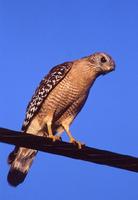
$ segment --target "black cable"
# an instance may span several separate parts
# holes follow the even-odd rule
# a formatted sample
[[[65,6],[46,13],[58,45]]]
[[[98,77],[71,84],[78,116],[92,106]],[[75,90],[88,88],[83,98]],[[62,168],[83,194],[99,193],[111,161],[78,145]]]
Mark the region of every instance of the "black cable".
[[[76,146],[72,144],[66,142],[60,141],[53,142],[51,139],[24,133],[3,128],[0,128],[0,142],[11,144],[13,145],[25,147],[38,150],[41,151],[50,153],[64,156],[81,160],[92,162],[99,164],[106,165],[123,169],[135,172],[138,172],[138,158],[126,155],[124,155],[108,151],[96,149],[97,148],[92,148],[85,146],[82,147],[82,149],[78,149],[77,144]]]

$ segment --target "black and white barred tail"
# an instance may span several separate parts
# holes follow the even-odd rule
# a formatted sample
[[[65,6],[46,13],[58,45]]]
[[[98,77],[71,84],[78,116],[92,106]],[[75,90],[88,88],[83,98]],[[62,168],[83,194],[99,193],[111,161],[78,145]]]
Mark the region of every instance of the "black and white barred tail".
[[[8,159],[8,163],[11,164],[10,170],[8,174],[7,179],[10,185],[14,186],[15,187],[24,181],[25,178],[32,164],[34,158],[37,153],[37,151],[35,150],[23,148],[19,148],[17,152],[17,148],[9,155]]]

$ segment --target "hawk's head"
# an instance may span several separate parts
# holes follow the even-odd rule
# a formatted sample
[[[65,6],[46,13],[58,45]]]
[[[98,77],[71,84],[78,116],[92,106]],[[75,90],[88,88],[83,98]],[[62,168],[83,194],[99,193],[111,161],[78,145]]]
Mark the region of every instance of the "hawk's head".
[[[112,56],[107,55],[109,54],[103,53],[95,53],[93,54],[89,56],[88,55],[88,59],[90,63],[90,64],[93,68],[99,75],[101,74],[105,74],[114,70],[115,70],[115,63],[111,57]]]

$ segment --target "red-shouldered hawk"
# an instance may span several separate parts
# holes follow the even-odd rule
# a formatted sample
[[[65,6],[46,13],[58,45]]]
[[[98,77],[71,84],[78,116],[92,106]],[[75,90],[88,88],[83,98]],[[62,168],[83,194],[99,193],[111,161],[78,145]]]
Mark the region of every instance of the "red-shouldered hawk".
[[[71,124],[83,106],[88,96],[91,87],[96,79],[100,75],[105,74],[115,69],[115,64],[111,57],[104,53],[96,53],[71,62],[66,62],[57,66],[52,69],[46,77],[42,80],[27,108],[26,115],[22,128],[22,131],[36,135],[46,136],[52,138],[54,142],[58,137],[58,135],[65,131],[69,137],[71,143],[76,143],[80,149],[81,147],[81,143],[75,140],[70,131],[69,128]],[[19,147],[15,147],[15,149],[9,156],[8,161],[11,166],[8,176],[8,181],[12,186],[16,186],[22,182],[23,182],[26,176],[34,158],[37,152],[38,151],[30,149]]]

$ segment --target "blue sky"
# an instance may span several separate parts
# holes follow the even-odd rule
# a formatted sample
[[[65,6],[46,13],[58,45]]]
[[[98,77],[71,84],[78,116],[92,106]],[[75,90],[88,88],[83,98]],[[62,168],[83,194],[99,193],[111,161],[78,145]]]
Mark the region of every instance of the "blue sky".
[[[116,62],[116,71],[100,78],[96,81],[85,106],[74,122],[71,128],[73,135],[90,146],[131,155],[138,156],[138,127],[137,122],[138,110],[137,106],[138,98],[138,23],[138,1],[134,0],[130,1],[110,0],[72,0],[68,1],[62,0],[28,0],[21,1],[13,0],[0,0],[0,90],[1,94],[0,103],[0,126],[10,128],[15,130],[19,130],[23,121],[27,104],[39,82],[42,78],[54,65],[88,55],[96,51],[103,51],[111,54]],[[13,188],[8,185],[6,178],[9,168],[6,161],[8,155],[13,147],[5,144],[0,144],[0,195],[3,200],[32,199],[49,199],[53,200],[58,199],[92,199],[121,200],[138,199],[137,181],[138,175],[132,172],[89,163],[39,152],[33,165],[25,182],[17,188]]]

